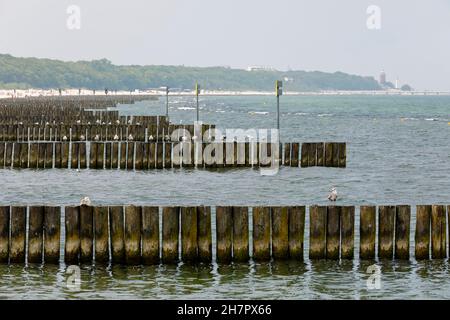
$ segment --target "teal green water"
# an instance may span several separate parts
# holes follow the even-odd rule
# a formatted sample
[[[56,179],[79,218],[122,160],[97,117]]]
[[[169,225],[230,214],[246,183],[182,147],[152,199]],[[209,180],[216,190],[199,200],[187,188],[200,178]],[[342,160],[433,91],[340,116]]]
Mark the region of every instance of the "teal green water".
[[[450,204],[450,96],[282,96],[281,101],[281,137],[283,141],[347,141],[347,168],[281,168],[278,174],[273,176],[261,176],[258,170],[245,168],[222,171],[198,169],[184,169],[141,172],[110,171],[32,170],[0,170],[0,204],[76,204],[83,196],[89,196],[94,204],[145,204],[149,205],[188,204],[220,205],[308,204],[327,203],[326,197],[331,186],[337,186],[340,204]],[[419,263],[413,260],[406,262],[381,262],[381,289],[368,290],[366,283],[368,262],[295,262],[258,265],[250,264],[228,266],[206,265],[194,268],[187,265],[125,268],[83,267],[81,273],[81,292],[72,292],[66,288],[66,275],[63,268],[45,267],[0,266],[0,297],[15,298],[240,298],[339,298],[352,299],[375,298],[450,298],[450,274],[447,260]],[[216,124],[221,128],[273,128],[276,124],[276,102],[274,97],[201,97],[200,102],[200,116],[203,121]],[[173,122],[191,123],[195,118],[195,101],[193,97],[171,97],[170,117]],[[119,107],[124,114],[164,114],[165,100]]]

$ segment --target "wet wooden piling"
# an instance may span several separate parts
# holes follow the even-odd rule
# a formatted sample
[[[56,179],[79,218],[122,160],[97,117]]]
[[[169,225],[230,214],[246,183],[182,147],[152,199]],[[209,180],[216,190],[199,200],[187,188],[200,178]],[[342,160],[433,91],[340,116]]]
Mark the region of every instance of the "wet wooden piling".
[[[416,260],[430,259],[430,241],[431,231],[430,227],[431,219],[431,212],[432,208],[431,205],[417,205],[416,210],[416,219],[415,242],[415,256]]]
[[[125,142],[121,142],[120,145],[120,155],[119,168],[122,169],[126,169],[127,163],[127,143]]]
[[[324,166],[325,162],[325,144],[323,143],[316,143],[316,147],[317,161],[316,165],[319,166]]]
[[[379,238],[378,253],[379,258],[386,259],[392,259],[394,252],[394,234],[395,226],[396,206],[379,206],[379,217],[378,234]]]
[[[45,146],[45,167],[46,169],[50,169],[53,168],[53,143],[46,143]]]
[[[70,167],[68,165],[69,157],[69,143],[67,142],[62,142],[61,145],[61,167],[66,169]]]
[[[252,212],[253,218],[253,259],[256,261],[266,261],[270,260],[271,253],[270,252],[270,213],[270,207],[254,207]]]
[[[410,225],[411,207],[408,205],[400,205],[396,207],[395,232],[395,259],[399,259],[408,260],[409,256]]]
[[[119,143],[115,142],[112,143],[111,160],[111,165],[112,169],[117,169],[119,164]]]
[[[45,206],[44,209],[44,219],[43,223],[44,231],[44,259],[45,263],[50,263],[55,264],[59,263],[60,257],[60,232],[61,212],[61,208],[56,206]]]
[[[167,143],[164,144],[164,168],[171,168],[172,166],[171,153],[172,155],[172,143],[167,142]]]
[[[141,207],[131,205],[129,206],[125,206],[125,262],[130,265],[136,265],[140,263],[141,251],[141,227],[142,223],[141,220],[142,218]]]
[[[197,207],[198,227],[197,226],[198,242],[198,255],[199,261],[204,262],[212,262],[212,248],[211,225],[211,207],[199,206],[201,207]]]
[[[92,262],[93,256],[93,206],[81,205],[80,208],[80,249],[81,247],[80,254],[80,262],[84,263],[88,263]]]
[[[79,143],[72,143],[71,146],[71,169],[78,169],[79,167],[78,162],[79,164],[78,158],[79,160]]]
[[[310,206],[310,242],[309,259],[324,259],[326,256],[326,244],[327,222],[327,207],[323,206]]]
[[[340,215],[341,235],[341,259],[354,259],[354,236],[355,214],[355,206],[342,206]]]
[[[284,146],[284,159],[283,164],[286,166],[290,166],[291,162],[291,143],[285,143]]]
[[[91,142],[90,145],[90,149],[89,164],[89,168],[92,169],[97,169],[97,158],[98,160],[97,153],[98,143],[94,142]]]
[[[299,167],[299,150],[300,146],[299,143],[295,142],[294,142],[290,145],[292,145],[291,154],[291,167]]]
[[[162,261],[165,263],[176,263],[179,258],[178,251],[179,219],[179,207],[163,207],[162,216]]]
[[[433,259],[444,259],[446,256],[446,209],[444,205],[433,205],[431,213],[431,253]]]
[[[28,263],[42,263],[43,259],[43,233],[44,211],[44,207],[40,206],[29,206],[29,219],[28,242]]]
[[[26,230],[26,219],[27,207],[21,206],[11,206],[10,229],[10,248],[9,257],[11,263],[25,263],[25,256],[26,238],[25,234]]]
[[[308,167],[309,163],[309,155],[310,143],[302,143],[301,148],[301,167],[303,168]]]
[[[289,214],[289,258],[297,260],[303,260],[304,240],[305,216],[305,206],[296,206],[290,207]]]
[[[333,260],[338,260],[340,252],[340,215],[341,207],[337,206],[328,206],[327,211],[327,223],[326,246],[326,258]]]
[[[127,145],[127,170],[134,170],[134,159],[135,143],[131,142],[128,142]]]
[[[101,142],[99,143],[97,143],[97,150],[96,157],[97,155],[96,164],[96,168],[99,169],[104,169],[104,163],[105,143]]]
[[[7,263],[9,259],[9,239],[10,219],[10,207],[8,206],[0,206],[0,263]]]
[[[158,169],[162,169],[164,164],[164,152],[163,147],[164,149],[164,143],[160,142],[159,142],[157,143],[156,144],[156,168]]]
[[[125,259],[125,254],[124,231],[124,211],[122,206],[109,206],[110,222],[110,228],[111,250],[111,258],[113,263],[119,264],[124,263]]]
[[[375,258],[376,220],[376,206],[360,206],[360,250],[359,254],[361,259],[373,259]]]
[[[289,207],[272,207],[271,210],[272,236],[272,255],[274,259],[280,260],[289,259]]]
[[[108,218],[108,206],[95,206],[93,209],[94,229],[95,243],[95,263],[105,263],[109,261],[109,241]]]
[[[217,261],[220,263],[227,263],[231,261],[232,257],[232,236],[233,230],[232,211],[232,207],[228,207],[218,206],[216,209],[216,223],[217,245]]]
[[[249,259],[249,216],[248,207],[232,207],[233,233],[233,260],[236,262],[247,262]]]
[[[339,167],[344,168],[346,167],[346,143],[338,143],[339,152],[339,156],[338,165]]]
[[[160,260],[159,258],[160,254],[159,235],[159,208],[157,207],[144,206],[142,209],[142,262],[147,265],[158,264]]]
[[[337,143],[332,143],[332,167],[339,167],[339,144]]]
[[[181,257],[182,261],[187,262],[196,262],[198,255],[198,247],[197,240],[198,236],[197,223],[197,207],[181,207]]]
[[[312,167],[317,165],[317,143],[309,143],[308,152],[308,167]]]
[[[79,260],[81,246],[80,237],[80,207],[76,206],[66,206],[65,209],[65,259],[66,264],[78,264]]]

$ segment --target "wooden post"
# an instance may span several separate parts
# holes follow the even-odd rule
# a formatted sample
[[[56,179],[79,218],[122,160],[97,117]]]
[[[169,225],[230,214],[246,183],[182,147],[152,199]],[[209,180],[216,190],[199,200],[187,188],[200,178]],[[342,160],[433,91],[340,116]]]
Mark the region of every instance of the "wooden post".
[[[339,161],[338,166],[342,168],[345,168],[346,166],[346,143],[340,143],[338,144],[339,152]]]
[[[10,249],[10,263],[25,263],[25,255],[26,239],[25,235],[26,231],[26,214],[27,208],[22,206],[13,206],[11,209],[11,226]]]
[[[333,143],[326,142],[325,145],[325,159],[324,166],[327,167],[332,167],[333,165]]]
[[[395,259],[400,259],[409,260],[409,248],[410,228],[410,224],[411,206],[407,205],[396,206],[395,232]]]
[[[135,265],[140,263],[141,249],[141,227],[142,223],[141,220],[142,218],[141,207],[133,206],[125,206],[125,260],[128,265]]]
[[[211,207],[199,206],[201,207],[197,207],[197,211],[198,225],[197,229],[198,231],[198,257],[201,262],[211,263],[212,259],[212,248],[211,225]]]
[[[150,142],[148,148],[148,168],[150,169],[154,169],[156,165],[156,146],[157,144],[153,142]]]
[[[66,264],[78,264],[79,260],[80,250],[81,245],[80,240],[80,207],[76,206],[69,206],[65,208],[65,260]]]
[[[324,143],[321,142],[316,144],[317,152],[317,166],[324,166],[325,160],[325,147]]]
[[[23,168],[27,168],[28,166],[28,143],[21,143],[20,146],[20,167]]]
[[[20,166],[20,148],[21,144],[19,143],[13,143],[13,168],[19,168]]]
[[[249,259],[249,224],[248,207],[233,207],[232,211],[233,229],[233,260],[236,262],[247,262]]]
[[[338,260],[340,252],[340,215],[341,207],[332,205],[327,207],[327,224],[326,247],[326,259]]]
[[[127,143],[127,170],[133,170],[134,168],[134,151],[135,143],[130,141],[128,142]]]
[[[13,144],[12,142],[8,142],[6,143],[5,158],[5,166],[6,168],[10,168],[12,164],[12,150]]]
[[[174,263],[178,261],[178,247],[179,225],[179,207],[163,207],[162,218],[162,261],[165,263]]]
[[[61,164],[62,158],[61,160],[62,155],[61,150],[61,144],[60,142],[56,142],[55,145],[55,168],[61,168]]]
[[[101,142],[99,143],[97,143],[97,147],[96,154],[97,157],[96,162],[96,168],[99,169],[104,169],[104,155],[105,143]]]
[[[113,263],[123,263],[125,260],[125,255],[124,232],[124,212],[122,206],[114,206],[109,208],[110,214],[110,223],[111,245],[111,255]]]
[[[163,148],[164,144],[163,142],[159,142],[157,143],[156,144],[156,168],[161,169],[163,168],[164,155]]]
[[[72,141],[71,148],[71,169],[78,169],[79,148],[79,143],[73,143]]]
[[[431,251],[433,259],[444,259],[446,256],[446,217],[445,210],[446,212],[445,206],[441,205],[433,205],[431,213]]]
[[[120,142],[120,169],[126,169],[127,163],[127,142]]]
[[[30,151],[29,164],[29,168],[35,169],[38,165],[39,146],[39,144],[37,143],[31,143],[30,146]]]
[[[305,206],[295,206],[289,208],[289,258],[297,260],[303,260],[304,240],[305,216]]]
[[[80,210],[80,239],[81,243],[80,260],[83,263],[91,263],[93,258],[93,210],[92,206],[81,205]]]
[[[254,207],[253,210],[253,259],[257,261],[261,261],[270,260],[270,207]]]
[[[294,167],[298,167],[299,165],[299,150],[300,148],[299,143],[294,142],[293,144],[292,142],[291,159],[291,166]]]
[[[291,144],[289,143],[285,143],[284,146],[284,165],[286,166],[290,166],[291,162]]]
[[[324,259],[326,256],[326,250],[327,216],[327,207],[323,206],[310,206],[310,246],[309,255],[310,259]]]
[[[59,263],[60,257],[60,231],[61,215],[61,211],[60,207],[52,206],[53,207],[45,206],[44,209],[44,259],[45,263],[52,263],[56,264]]]
[[[355,206],[342,206],[341,209],[340,223],[341,225],[341,259],[354,259],[354,235],[355,213]]]
[[[46,143],[45,146],[45,167],[46,169],[51,168],[53,168],[53,143]]]
[[[197,212],[196,207],[181,207],[181,251],[182,261],[187,262],[192,262],[197,260],[198,249],[197,240]]]
[[[308,167],[309,163],[308,156],[309,158],[309,153],[310,143],[302,143],[301,150],[301,167]]]
[[[232,234],[233,230],[232,211],[232,207],[227,207],[217,206],[216,209],[216,222],[217,244],[217,262],[222,263],[227,263],[231,261],[232,257]]]
[[[272,236],[272,255],[274,259],[287,259],[289,256],[289,212],[288,207],[272,207],[271,210]]]
[[[379,242],[379,250],[378,252],[379,258],[392,259],[394,251],[393,250],[393,245],[395,225],[395,218],[396,210],[395,206],[379,206],[379,224],[378,228]]]
[[[108,206],[97,206],[93,208],[94,223],[95,239],[95,263],[104,263],[108,262],[109,258],[109,248],[108,217]]]
[[[111,163],[112,169],[117,169],[119,164],[119,143],[117,142],[113,142],[112,145],[112,158]]]
[[[3,169],[4,167],[5,150],[5,144],[2,140],[0,136],[0,169]],[[0,132],[1,134],[1,130],[0,128]]]
[[[417,205],[416,210],[416,219],[415,242],[415,256],[416,260],[430,259],[430,234],[431,213],[432,209],[431,205]]]
[[[168,142],[164,144],[164,168],[171,168],[172,166],[171,154],[172,152],[172,143]]]
[[[138,170],[142,170],[143,168],[143,142],[135,142],[135,169]]]
[[[68,164],[69,154],[69,143],[67,142],[62,142],[61,145],[61,167],[67,169],[69,168]]]
[[[361,206],[360,209],[360,259],[375,259],[375,248],[376,226],[376,206]]]
[[[43,231],[44,209],[42,206],[29,206],[29,219],[28,242],[28,263],[42,263],[43,259]]]
[[[91,142],[90,145],[90,149],[89,168],[92,169],[97,169],[97,159],[98,161],[97,153],[98,143],[96,142]]]
[[[8,263],[9,255],[9,243],[10,211],[10,207],[8,206],[0,206],[0,263]]]
[[[111,165],[112,161],[111,156],[111,144],[110,142],[106,142],[105,145],[105,169],[111,169]]]
[[[309,143],[308,154],[308,167],[312,167],[316,166],[317,162],[317,150],[316,143]]]
[[[38,164],[38,168],[45,168],[45,159],[46,143],[39,143],[39,151]]]
[[[332,164],[333,167],[339,167],[339,144],[337,143],[333,143],[332,150],[333,157]]]
[[[146,206],[142,208],[142,260],[144,264],[149,265],[154,264],[158,264],[160,255],[159,250],[160,249],[159,242],[159,207],[152,207]]]

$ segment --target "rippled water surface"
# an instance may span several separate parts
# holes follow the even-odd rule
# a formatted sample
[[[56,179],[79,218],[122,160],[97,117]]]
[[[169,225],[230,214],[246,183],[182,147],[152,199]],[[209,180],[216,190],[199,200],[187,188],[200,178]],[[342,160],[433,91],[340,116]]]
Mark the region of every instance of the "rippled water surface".
[[[244,168],[228,170],[180,169],[142,172],[81,170],[0,170],[0,205],[19,204],[76,204],[86,194],[96,204],[118,204],[179,205],[202,204],[208,205],[305,204],[326,203],[326,196],[331,186],[337,186],[340,198],[338,204],[450,204],[450,97],[441,96],[383,97],[371,96],[284,96],[281,100],[281,136],[283,141],[347,141],[347,168],[281,168],[276,176],[262,176],[257,169]],[[333,262],[317,261],[311,262],[307,258],[304,262],[276,262],[265,264],[235,264],[230,266],[204,265],[196,266],[180,265],[176,266],[132,267],[83,266],[81,273],[81,292],[71,292],[66,285],[65,266],[0,266],[0,297],[7,298],[228,298],[333,298],[354,299],[377,298],[450,298],[450,273],[447,261],[417,262],[413,259],[406,262],[378,261],[382,269],[381,290],[367,290],[367,267],[374,262],[354,261]],[[275,101],[273,97],[202,97],[200,115],[203,121],[216,124],[220,128],[271,128],[276,126]],[[170,117],[174,123],[191,123],[195,118],[195,103],[193,97],[171,97]],[[120,107],[121,113],[130,115],[165,114],[165,101],[161,100]],[[413,210],[412,230],[415,223]]]

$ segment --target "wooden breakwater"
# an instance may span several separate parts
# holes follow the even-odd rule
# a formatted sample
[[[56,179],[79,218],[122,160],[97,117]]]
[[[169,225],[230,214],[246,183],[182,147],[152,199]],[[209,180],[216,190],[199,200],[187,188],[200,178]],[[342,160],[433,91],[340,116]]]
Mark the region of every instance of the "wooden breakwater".
[[[411,207],[407,205],[390,206],[361,206],[357,215],[355,206],[309,206],[309,237],[306,239],[307,215],[307,206],[248,207],[210,206],[183,207],[131,206],[68,206],[64,208],[49,206],[0,206],[0,263],[57,263],[64,260],[67,264],[88,263],[113,263],[130,265],[187,262],[223,263],[255,261],[284,260],[288,259],[301,260],[307,255],[311,259],[400,259],[405,260],[410,259],[411,245],[415,247],[413,255],[416,259],[443,259],[447,257],[447,244],[446,233],[450,212],[450,205],[417,205],[414,239],[410,242],[411,218]],[[355,241],[355,228],[359,224],[359,242]],[[309,249],[306,253],[305,242],[309,242]],[[358,246],[359,256],[355,255]]]
[[[57,142],[41,142],[37,143],[17,142],[0,143],[0,169],[11,168],[51,169],[55,168],[86,169],[113,169],[146,170],[167,168],[194,167],[218,168],[223,167],[271,167],[281,165],[295,167],[321,166],[326,167],[346,167],[346,143],[303,143],[300,151],[300,143],[289,143],[281,144],[258,142],[218,142],[204,143],[182,142]],[[303,153],[304,148],[309,152]],[[278,151],[285,150],[284,154]]]

